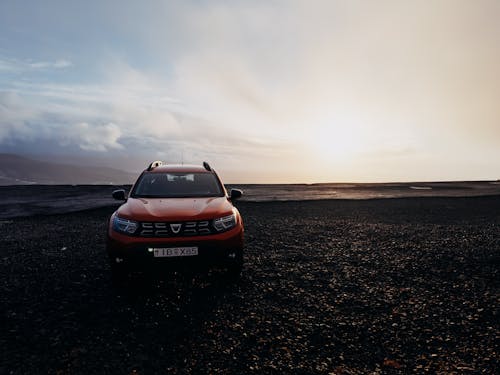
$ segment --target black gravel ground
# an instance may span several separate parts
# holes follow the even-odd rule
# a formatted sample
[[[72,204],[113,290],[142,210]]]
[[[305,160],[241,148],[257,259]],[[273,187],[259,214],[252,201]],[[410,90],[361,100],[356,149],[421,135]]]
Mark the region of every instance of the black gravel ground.
[[[220,271],[207,272],[193,276],[182,274],[149,283],[137,275],[125,291],[112,288],[104,246],[106,221],[114,207],[69,214],[12,219],[0,222],[1,293],[2,319],[0,341],[0,374],[29,374],[158,374],[197,373],[230,374],[262,373],[335,374],[380,373],[499,373],[499,323],[500,196],[471,198],[390,199],[362,201],[326,201],[238,204],[246,224],[246,254],[245,269],[240,281],[231,284]]]

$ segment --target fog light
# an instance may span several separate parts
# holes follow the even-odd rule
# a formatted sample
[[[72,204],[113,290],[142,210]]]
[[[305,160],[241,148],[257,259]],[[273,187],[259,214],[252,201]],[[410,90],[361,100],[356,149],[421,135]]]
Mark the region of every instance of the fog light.
[[[152,252],[155,250],[152,248],[148,248],[148,252]]]
[[[228,257],[233,259],[237,256],[236,255],[235,253],[231,253],[227,255],[229,256]]]
[[[115,262],[118,263],[119,263],[123,262],[123,258],[117,258],[119,257],[115,258]]]

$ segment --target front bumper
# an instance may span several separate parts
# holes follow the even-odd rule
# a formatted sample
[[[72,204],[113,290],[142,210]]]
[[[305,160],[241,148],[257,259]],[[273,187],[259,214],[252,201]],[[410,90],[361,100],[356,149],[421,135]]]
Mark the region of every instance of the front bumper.
[[[198,267],[207,267],[217,265],[221,265],[241,259],[243,248],[243,230],[240,226],[229,231],[215,235],[191,237],[157,238],[131,237],[109,230],[107,240],[107,250],[110,262],[122,265],[128,268],[134,269],[155,268],[167,268],[180,269]],[[154,257],[154,253],[148,249],[155,248],[172,248],[175,247],[198,247],[198,255],[193,256],[173,257]]]

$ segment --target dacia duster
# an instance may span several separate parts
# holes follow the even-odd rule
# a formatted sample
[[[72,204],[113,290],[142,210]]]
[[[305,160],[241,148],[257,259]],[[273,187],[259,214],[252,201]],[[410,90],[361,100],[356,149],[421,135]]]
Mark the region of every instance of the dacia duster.
[[[225,267],[231,276],[239,276],[243,265],[243,237],[244,229],[242,219],[233,202],[242,195],[241,190],[233,189],[228,193],[216,172],[204,161],[203,166],[163,164],[160,160],[150,164],[133,185],[128,198],[124,190],[113,191],[113,198],[126,201],[110,217],[107,234],[107,249],[114,281],[122,281],[131,270],[139,268],[143,270],[160,269],[176,270],[183,267],[219,265]]]

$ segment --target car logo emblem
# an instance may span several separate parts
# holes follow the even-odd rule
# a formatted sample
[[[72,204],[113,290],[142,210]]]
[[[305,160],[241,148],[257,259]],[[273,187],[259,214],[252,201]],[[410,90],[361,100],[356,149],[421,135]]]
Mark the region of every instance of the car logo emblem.
[[[181,228],[181,224],[170,224],[170,227],[172,231],[174,234],[178,234],[180,232]]]

